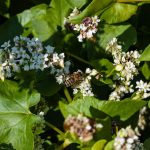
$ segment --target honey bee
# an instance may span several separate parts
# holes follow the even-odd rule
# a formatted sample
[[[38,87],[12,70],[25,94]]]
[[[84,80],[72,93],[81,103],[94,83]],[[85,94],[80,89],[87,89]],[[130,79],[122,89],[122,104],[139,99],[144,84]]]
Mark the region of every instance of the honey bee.
[[[80,83],[83,79],[83,73],[80,71],[76,71],[78,72],[73,72],[72,74],[66,75],[64,83],[66,87],[74,86]]]

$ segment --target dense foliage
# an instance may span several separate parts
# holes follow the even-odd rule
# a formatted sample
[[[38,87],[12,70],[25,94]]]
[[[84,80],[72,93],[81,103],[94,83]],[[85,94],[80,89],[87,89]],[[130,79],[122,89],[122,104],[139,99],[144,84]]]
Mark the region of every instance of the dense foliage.
[[[150,148],[150,77],[150,24],[150,0],[24,0],[20,1],[14,0],[4,0],[0,2],[0,67],[0,150],[85,150],[149,150]]]

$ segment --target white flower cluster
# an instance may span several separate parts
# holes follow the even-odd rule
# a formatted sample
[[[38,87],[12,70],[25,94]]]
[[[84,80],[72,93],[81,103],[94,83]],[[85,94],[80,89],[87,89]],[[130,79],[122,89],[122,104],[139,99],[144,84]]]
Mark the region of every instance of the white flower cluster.
[[[83,42],[83,39],[91,39],[93,38],[93,34],[94,34],[96,33],[98,29],[97,30],[98,24],[100,21],[100,19],[96,16],[93,17],[87,17],[84,19],[83,20],[81,24],[75,24],[73,30],[80,32],[80,35],[77,37],[79,42]]]
[[[130,93],[134,92],[133,87],[133,85],[131,85],[131,80],[133,80],[133,77],[138,74],[138,71],[137,66],[139,65],[140,61],[138,60],[140,56],[141,55],[137,52],[139,51],[130,51],[126,53],[124,52],[122,52],[122,46],[117,43],[117,39],[115,38],[113,38],[112,41],[109,42],[106,48],[106,52],[111,53],[113,57],[114,61],[115,70],[117,71],[116,76],[116,80],[119,80],[120,82],[118,86],[118,84],[114,85],[115,90],[112,92],[109,99],[112,100],[120,100],[121,97],[124,96],[125,93]]]
[[[66,118],[64,124],[64,129],[74,135],[78,138],[79,138],[79,140],[83,142],[87,142],[93,139],[94,134],[96,131],[97,130],[102,128],[104,126],[100,123],[96,123],[95,120],[93,120],[84,116],[81,114],[80,114],[76,116],[71,116],[71,115]]]
[[[19,36],[21,37],[16,36],[13,40],[12,44],[10,41],[6,42],[1,46],[0,53],[0,75],[1,79],[8,78],[14,76],[16,72],[17,73],[22,71],[37,70],[42,70],[42,71],[46,68],[51,68],[51,72],[52,74],[66,71],[67,73],[69,67],[68,62],[64,62],[64,53],[59,54],[55,52],[54,51],[54,47],[49,46],[43,47],[42,43],[37,39],[34,38],[30,39],[25,37]]]
[[[145,83],[141,80],[139,81],[137,81],[136,84],[136,88],[138,89],[136,93],[137,96],[136,97],[144,99],[150,96],[150,84],[149,84],[145,82]]]
[[[120,101],[120,100],[125,94],[134,92],[133,85],[130,84],[130,82],[124,82],[127,84],[125,84],[121,82],[118,86],[118,84],[114,84],[113,87],[115,89],[109,96],[109,100],[111,100]]]
[[[68,27],[76,31],[80,32],[80,35],[77,37],[79,42],[83,42],[83,39],[92,39],[93,37],[93,33],[94,35],[97,31],[98,24],[100,21],[101,20],[97,17],[99,16],[87,17],[83,19],[81,24],[76,24],[68,23],[70,19],[71,19],[76,16],[80,14],[80,11],[75,7],[71,14],[66,18],[64,20],[64,24],[70,26]]]
[[[142,143],[140,143],[138,134],[130,127],[132,126],[127,126],[129,127],[124,128],[126,129],[122,128],[118,131],[117,136],[114,141],[114,150],[142,150],[143,146]]]

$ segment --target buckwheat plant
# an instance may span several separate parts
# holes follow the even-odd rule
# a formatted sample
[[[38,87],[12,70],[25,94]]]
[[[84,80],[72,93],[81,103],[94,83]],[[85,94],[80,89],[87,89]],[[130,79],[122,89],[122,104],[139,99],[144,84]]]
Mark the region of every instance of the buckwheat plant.
[[[139,140],[139,135],[130,127],[132,126],[129,126],[125,128],[121,128],[118,132],[116,137],[114,141],[114,150],[142,150],[143,148],[142,142],[141,144]]]
[[[96,121],[92,119],[86,117],[81,114],[76,115],[78,116],[71,116],[71,115],[67,117],[64,123],[64,127],[65,131],[66,131],[70,132],[73,136],[77,137],[81,142],[87,142],[93,139],[94,137],[95,132],[96,134],[96,130],[100,129],[104,126],[100,123],[96,123]]]
[[[115,89],[110,95],[109,100],[119,100],[123,97],[125,93],[130,93],[134,92],[133,85],[131,84],[131,80],[132,82],[134,76],[138,74],[138,71],[137,66],[139,66],[140,61],[138,60],[140,56],[141,55],[137,52],[139,51],[130,51],[126,53],[124,52],[122,52],[122,46],[117,43],[117,39],[115,38],[113,38],[108,44],[106,48],[106,52],[111,53],[113,57],[114,61],[114,64],[116,72],[116,77],[115,77],[118,82],[119,80],[119,85],[118,83],[113,85],[114,90]]]
[[[16,36],[11,43],[10,41],[3,43],[5,44],[1,45],[0,54],[1,59],[0,60],[0,76],[3,81],[5,77],[6,78],[9,78],[15,76],[15,73],[18,73],[22,71],[39,70],[43,71],[43,70],[47,68],[51,68],[51,74],[59,74],[63,72],[68,73],[69,71],[69,67],[70,63],[68,62],[64,62],[64,53],[57,54],[59,53],[54,52],[54,47],[50,46],[49,45],[44,47],[41,42],[37,39],[36,38],[32,38],[32,39],[20,36]]]

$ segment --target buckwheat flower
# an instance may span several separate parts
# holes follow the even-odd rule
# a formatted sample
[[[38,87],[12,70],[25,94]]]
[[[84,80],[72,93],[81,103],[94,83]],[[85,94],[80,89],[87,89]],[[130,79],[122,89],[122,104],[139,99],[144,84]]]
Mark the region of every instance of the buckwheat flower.
[[[74,88],[73,91],[73,93],[74,95],[78,93],[78,89]]]
[[[64,82],[64,75],[60,75],[55,77],[56,78],[56,82],[59,84],[63,84]]]
[[[92,70],[90,68],[86,68],[86,69],[85,73],[88,74],[90,74]]]
[[[65,120],[64,123],[64,127],[65,131],[67,131],[76,136],[76,138],[77,138],[82,142],[86,142],[91,141],[94,137],[94,135],[98,129],[99,128],[100,130],[103,126],[102,123],[100,127],[100,123],[96,123],[96,121],[87,117],[82,115],[83,114],[78,114],[80,115],[74,116],[69,115]],[[97,124],[99,124],[98,127],[97,129]]]
[[[119,62],[120,59],[122,50],[122,46],[118,44],[117,38],[113,38],[107,45],[106,48],[106,52],[110,53],[114,56],[113,57],[118,59]]]
[[[132,126],[128,126],[128,127],[120,129],[117,133],[117,135],[114,141],[114,150],[134,150],[139,149],[137,150],[142,150],[143,147],[139,140],[139,136],[136,133],[131,127]]]
[[[92,19],[92,23],[96,25],[97,27],[98,25],[98,24],[100,21],[101,20],[97,17],[99,16],[95,16],[90,19]]]
[[[137,89],[136,93],[137,96],[135,97],[140,98],[146,98],[150,96],[150,84],[149,84],[145,82],[145,83],[141,80],[136,82],[136,87],[138,90]]]
[[[76,31],[80,32],[80,33],[77,37],[79,42],[83,42],[84,39],[91,39],[93,38],[95,33],[97,32],[98,28],[98,24],[100,21],[97,16],[93,16],[95,17],[87,17],[82,20],[81,24],[77,24],[73,25],[72,23],[73,30]]]
[[[79,42],[83,42],[83,38],[84,39],[81,33],[79,36],[77,36]]]
[[[47,46],[45,46],[45,48],[48,54],[52,54],[54,51],[54,47],[53,47],[49,45]]]
[[[4,42],[4,44],[0,46],[3,48],[4,48],[4,50],[8,49],[11,45],[10,46],[10,41],[6,42]]]
[[[150,84],[146,83],[145,83],[141,80],[139,81],[137,81],[136,84],[136,88],[137,88],[139,92],[145,92],[145,93],[149,91],[150,91]]]

